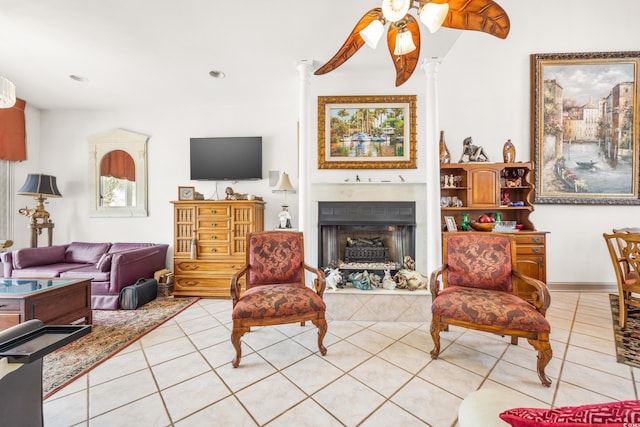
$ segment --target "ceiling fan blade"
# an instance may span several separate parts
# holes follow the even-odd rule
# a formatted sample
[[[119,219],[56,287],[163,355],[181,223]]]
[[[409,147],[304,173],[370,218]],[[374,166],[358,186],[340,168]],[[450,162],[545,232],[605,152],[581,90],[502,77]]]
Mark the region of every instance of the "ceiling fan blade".
[[[418,64],[420,49],[420,31],[419,24],[412,15],[407,14],[402,20],[391,24],[387,34],[387,42],[389,51],[396,70],[396,87],[400,86],[410,78]],[[413,51],[403,55],[395,55],[396,41],[400,28],[404,26],[411,32],[413,42],[416,47]]]
[[[314,72],[315,75],[322,75],[334,70],[345,62],[359,50],[365,43],[364,39],[360,36],[359,32],[364,29],[373,21],[382,17],[382,8],[374,8],[367,12],[358,22],[340,49],[329,61]]]
[[[449,3],[449,11],[442,25],[445,27],[466,30],[474,30],[484,32],[502,39],[506,38],[510,29],[510,21],[508,16],[502,7],[492,0],[450,0],[446,1],[436,1],[436,3]]]

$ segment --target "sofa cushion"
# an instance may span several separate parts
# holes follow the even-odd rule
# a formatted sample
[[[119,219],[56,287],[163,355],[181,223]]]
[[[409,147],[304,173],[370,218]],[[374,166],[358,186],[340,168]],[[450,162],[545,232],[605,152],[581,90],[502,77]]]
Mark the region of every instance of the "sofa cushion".
[[[636,400],[623,401],[597,404],[593,404],[578,406],[567,406],[550,409],[538,408],[516,408],[505,411],[499,415],[501,419],[507,422],[513,427],[533,427],[588,426],[606,425],[612,426],[635,425],[640,422],[640,401]]]
[[[550,324],[541,313],[525,300],[507,292],[484,289],[468,288],[456,286],[450,286],[441,291],[433,301],[431,307],[432,315],[464,321],[469,323],[535,332],[550,332]]]
[[[17,269],[22,269],[34,266],[59,263],[64,262],[66,245],[60,245],[58,246],[54,246],[38,248],[27,248],[19,249],[13,252],[13,266]]]
[[[96,265],[97,270],[101,272],[109,272],[111,268],[111,263],[113,254],[109,253],[104,253]]]
[[[300,283],[288,284],[264,285],[256,286],[244,292],[236,304],[232,312],[232,319],[245,319],[247,318],[258,319],[280,318],[288,316],[293,316],[316,312],[325,311],[326,306],[323,300],[316,292]]]
[[[141,248],[155,246],[157,245],[153,243],[128,243],[116,242],[118,243],[113,243],[109,249],[108,253],[113,253],[131,250]]]
[[[67,263],[55,263],[57,264],[52,264],[36,266],[20,269],[14,269],[12,273],[12,277],[19,278],[46,278],[59,277],[61,273],[72,270],[88,266],[87,264]]]
[[[102,272],[98,270],[95,266],[91,265],[63,272],[60,275],[61,278],[72,279],[90,279],[93,281],[108,281],[110,278],[110,271]]]
[[[95,264],[99,261],[103,254],[107,252],[112,244],[108,243],[96,243],[74,242],[68,245],[65,254],[65,262],[74,263]]]

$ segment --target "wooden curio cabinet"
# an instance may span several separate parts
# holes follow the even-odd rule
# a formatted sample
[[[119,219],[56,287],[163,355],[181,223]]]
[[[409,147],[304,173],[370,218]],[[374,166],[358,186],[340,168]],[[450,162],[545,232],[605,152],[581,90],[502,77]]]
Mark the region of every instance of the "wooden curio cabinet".
[[[231,276],[243,267],[245,260],[246,235],[251,232],[264,230],[264,201],[211,201],[173,201],[174,208],[174,296],[230,297],[229,289]]]
[[[454,217],[459,233],[463,214],[468,214],[469,221],[475,221],[483,214],[494,216],[499,213],[502,221],[515,221],[523,226],[521,230],[513,232],[517,245],[517,268],[524,274],[542,281],[546,283],[546,232],[537,231],[528,216],[534,209],[532,202],[534,189],[533,180],[533,166],[531,162],[506,163],[494,163],[475,162],[471,163],[440,164],[441,212],[441,229],[446,232],[445,215]],[[528,289],[518,289],[521,296],[530,299],[530,293]]]

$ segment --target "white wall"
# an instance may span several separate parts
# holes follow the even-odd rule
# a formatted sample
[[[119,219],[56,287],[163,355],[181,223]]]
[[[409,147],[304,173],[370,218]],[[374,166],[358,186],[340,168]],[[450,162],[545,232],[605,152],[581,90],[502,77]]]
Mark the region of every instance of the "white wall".
[[[264,181],[230,184],[236,191],[263,196],[268,203],[265,219],[265,228],[275,227],[282,197],[269,191],[267,175],[269,170],[286,170],[297,187],[297,163],[298,79],[296,64],[292,62],[290,86],[283,87],[280,99],[264,98],[258,93],[249,101],[238,105],[235,99],[214,99],[206,105],[162,105],[149,108],[114,111],[27,111],[29,148],[29,161],[16,165],[16,187],[21,186],[28,172],[41,172],[57,176],[63,199],[51,199],[47,207],[55,224],[54,245],[76,240],[97,241],[150,241],[172,243],[173,230],[171,201],[176,199],[178,185],[195,185],[197,190],[209,198],[215,191],[215,183],[189,182],[188,138],[196,136],[262,135],[264,139]],[[443,61],[439,73],[440,128],[444,130],[453,159],[459,158],[461,142],[467,136],[473,136],[474,142],[484,146],[493,160],[501,161],[502,146],[508,137],[515,143],[518,160],[529,160],[529,110],[529,55],[533,53],[635,50],[640,30],[635,21],[640,12],[640,2],[625,0],[607,2],[613,11],[607,12],[599,0],[539,0],[535,2],[516,0],[498,0],[511,17],[511,33],[505,41],[477,32],[465,32]],[[551,285],[577,283],[592,284],[613,283],[614,278],[601,234],[619,226],[634,226],[640,207],[608,206],[536,205],[532,220],[539,230],[548,231],[548,281]],[[149,213],[148,218],[89,218],[88,146],[87,136],[115,128],[120,128],[149,135],[148,151]],[[386,70],[351,70],[347,64],[332,73],[311,79],[310,96],[315,100],[317,95],[377,95],[418,94],[418,170],[369,170],[365,171],[317,170],[316,122],[310,124],[311,141],[305,166],[309,169],[309,182],[340,182],[358,173],[362,179],[397,179],[399,172],[410,182],[425,182],[425,75],[420,69],[404,86],[395,89],[392,62]],[[27,219],[16,214],[14,228],[16,247],[28,246]],[[298,204],[297,195],[287,197],[296,226]],[[33,201],[16,195],[15,206],[33,205]],[[218,192],[222,194],[227,183],[219,183]],[[311,114],[316,115],[316,103],[312,102]]]
[[[511,18],[511,32],[506,40],[501,40],[479,33],[464,33],[442,63],[440,83],[440,122],[447,135],[447,140],[453,159],[459,159],[462,139],[472,135],[475,143],[487,147],[492,160],[502,160],[501,147],[509,137],[516,146],[518,160],[530,160],[530,82],[529,55],[534,53],[630,51],[638,50],[640,2],[632,0],[620,0],[603,3],[595,0],[540,0],[533,2],[517,0],[498,0]],[[614,283],[615,278],[602,237],[602,232],[610,232],[613,227],[637,226],[640,206],[601,206],[545,205],[537,204],[531,217],[538,230],[548,231],[547,250],[548,283]]]

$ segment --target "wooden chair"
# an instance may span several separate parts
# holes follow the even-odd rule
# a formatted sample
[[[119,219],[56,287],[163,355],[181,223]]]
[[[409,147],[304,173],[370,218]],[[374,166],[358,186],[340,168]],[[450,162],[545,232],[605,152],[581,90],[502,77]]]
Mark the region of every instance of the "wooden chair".
[[[231,341],[236,351],[236,356],[232,362],[233,367],[238,367],[241,357],[241,337],[253,326],[263,326],[311,321],[318,329],[318,347],[321,354],[326,355],[326,349],[322,343],[327,330],[325,315],[326,306],[323,300],[323,293],[325,289],[325,277],[323,272],[304,263],[304,245],[302,232],[288,231],[267,231],[251,233],[246,236],[246,265],[232,277],[230,287],[233,309],[232,314],[233,326]],[[305,285],[305,270],[315,274],[313,289]],[[242,292],[241,277],[245,276],[246,290]]]
[[[434,345],[431,355],[433,359],[437,359],[440,352],[440,332],[446,330],[451,325],[503,335],[511,336],[511,343],[516,344],[519,337],[525,338],[538,351],[537,362],[537,372],[543,386],[550,386],[551,382],[544,371],[552,356],[552,351],[549,340],[550,325],[544,316],[550,303],[550,296],[547,286],[542,282],[524,275],[515,269],[516,261],[516,249],[515,238],[509,234],[487,232],[471,233],[447,233],[443,240],[443,265],[432,273],[430,279],[430,288],[432,295],[432,313],[431,332]],[[518,296],[515,278],[519,279],[536,290],[532,294],[531,303]]]
[[[619,298],[619,317],[618,322],[620,327],[626,327],[629,306],[640,307],[640,230],[636,229],[621,229],[611,234],[604,233],[603,235],[608,249],[616,276]]]

